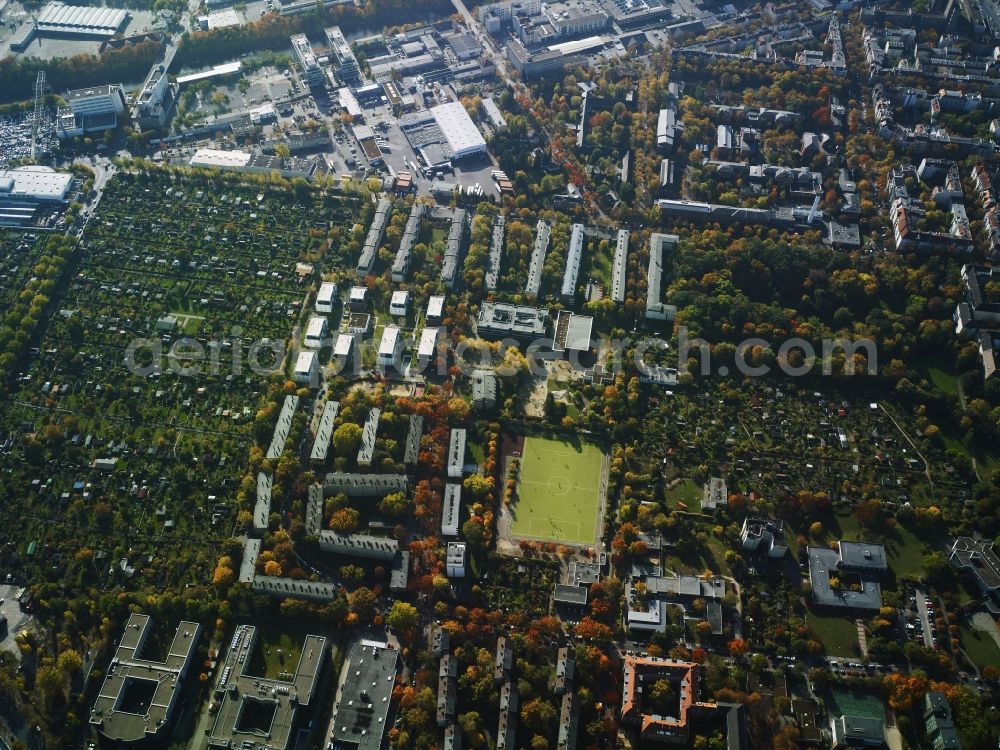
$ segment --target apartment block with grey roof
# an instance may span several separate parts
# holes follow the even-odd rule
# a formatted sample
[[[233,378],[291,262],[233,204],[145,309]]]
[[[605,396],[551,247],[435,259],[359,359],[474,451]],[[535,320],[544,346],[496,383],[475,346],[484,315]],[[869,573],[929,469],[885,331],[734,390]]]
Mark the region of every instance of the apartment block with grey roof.
[[[105,740],[122,745],[137,743],[168,736],[181,686],[190,666],[200,632],[199,623],[181,621],[162,661],[149,658],[144,649],[152,629],[152,621],[148,615],[133,613],[129,618],[90,714],[90,724]]]

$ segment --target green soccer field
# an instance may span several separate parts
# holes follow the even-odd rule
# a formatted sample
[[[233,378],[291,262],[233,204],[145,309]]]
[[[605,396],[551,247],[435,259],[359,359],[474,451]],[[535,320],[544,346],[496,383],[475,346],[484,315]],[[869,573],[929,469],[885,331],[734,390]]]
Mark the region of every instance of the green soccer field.
[[[527,437],[525,441],[520,464],[520,476],[517,490],[518,500],[512,509],[514,516],[511,533],[514,537],[558,542],[577,545],[593,545],[597,536],[597,517],[600,495],[603,454],[596,446],[587,443],[534,437]]]

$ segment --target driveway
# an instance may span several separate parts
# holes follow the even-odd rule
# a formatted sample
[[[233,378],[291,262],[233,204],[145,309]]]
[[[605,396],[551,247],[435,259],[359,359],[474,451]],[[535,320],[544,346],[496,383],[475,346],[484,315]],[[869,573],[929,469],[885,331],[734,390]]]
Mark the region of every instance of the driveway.
[[[924,591],[919,588],[915,590],[916,603],[918,612],[920,619],[924,642],[927,648],[933,648],[933,632],[930,621],[930,616],[927,609],[926,602],[926,595]]]

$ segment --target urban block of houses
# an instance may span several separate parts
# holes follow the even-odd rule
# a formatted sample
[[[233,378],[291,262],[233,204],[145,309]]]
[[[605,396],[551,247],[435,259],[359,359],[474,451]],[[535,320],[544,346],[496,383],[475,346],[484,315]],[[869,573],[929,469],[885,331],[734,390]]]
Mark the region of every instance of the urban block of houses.
[[[424,419],[422,415],[412,414],[409,418],[409,424],[404,452],[404,464],[408,466],[414,466],[418,462],[421,438],[423,434],[423,425]]]
[[[437,708],[436,717],[438,726],[442,728],[454,720],[456,711],[457,693],[457,678],[458,660],[448,652],[441,656],[439,663],[439,675],[437,695]]]
[[[662,742],[676,744],[686,743],[690,737],[691,721],[699,715],[709,714],[717,710],[717,704],[699,701],[699,664],[656,657],[626,655],[624,661],[624,676],[622,714],[622,722],[636,727],[641,742]],[[669,681],[675,689],[679,698],[676,716],[659,715],[643,703],[643,697],[649,695],[653,684],[662,679]]]
[[[512,680],[508,680],[501,686],[499,705],[500,710],[498,724],[496,750],[514,750],[515,744],[519,703],[519,695],[516,683]]]
[[[295,395],[286,395],[281,408],[265,458],[273,460],[279,458],[283,452],[293,417],[299,403],[299,397]]]
[[[489,411],[495,408],[497,403],[497,379],[496,374],[492,369],[478,368],[472,373],[472,407],[479,411]]]
[[[461,511],[461,495],[462,485],[458,483],[446,483],[442,508],[441,535],[447,537],[458,537]]]
[[[452,428],[450,435],[450,440],[448,452],[447,467],[447,477],[454,479],[460,479],[464,476],[466,445],[466,429]]]
[[[559,648],[557,655],[556,673],[555,678],[554,689],[555,695],[561,695],[570,690],[571,690],[575,672],[575,651],[567,646]]]
[[[665,304],[661,301],[662,292],[662,279],[666,253],[668,249],[674,249],[679,241],[679,236],[654,233],[650,237],[650,248],[647,278],[646,318],[656,320],[672,320],[676,313],[676,306]]]
[[[389,494],[408,491],[408,480],[405,474],[370,474],[339,472],[333,472],[326,475],[322,484],[324,495],[328,497],[343,492],[351,498],[382,498]]]

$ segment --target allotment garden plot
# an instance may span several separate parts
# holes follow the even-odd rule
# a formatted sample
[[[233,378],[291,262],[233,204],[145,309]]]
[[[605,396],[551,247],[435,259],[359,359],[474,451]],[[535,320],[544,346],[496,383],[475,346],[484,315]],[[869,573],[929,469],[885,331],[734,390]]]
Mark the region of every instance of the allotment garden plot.
[[[122,175],[111,182],[80,244],[75,264],[54,296],[54,311],[19,380],[14,398],[0,417],[1,434],[11,437],[10,450],[0,455],[0,467],[12,471],[11,486],[21,488],[17,523],[24,542],[37,541],[38,556],[71,558],[81,544],[119,568],[155,571],[158,539],[168,534],[192,541],[222,540],[231,533],[238,505],[234,503],[253,440],[253,425],[269,385],[269,374],[248,367],[252,344],[264,338],[284,343],[300,320],[308,286],[323,272],[340,269],[359,206],[353,198],[295,191],[289,186],[163,174],[147,176]],[[200,344],[205,358],[183,361],[203,368],[199,375],[180,376],[170,368],[169,351],[184,336]],[[126,362],[131,343],[143,341],[136,363],[150,365],[160,344],[162,373],[140,372]],[[179,566],[160,575],[185,577],[198,574]],[[215,546],[191,545],[192,555],[200,548],[218,554]],[[275,358],[263,351],[260,363],[270,365]]]
[[[592,545],[596,542],[598,511],[601,499],[604,473],[602,451],[594,445],[574,439],[557,439],[527,436],[524,441],[517,471],[517,501],[512,507],[513,522],[511,532],[515,538],[551,541],[565,544]]]

